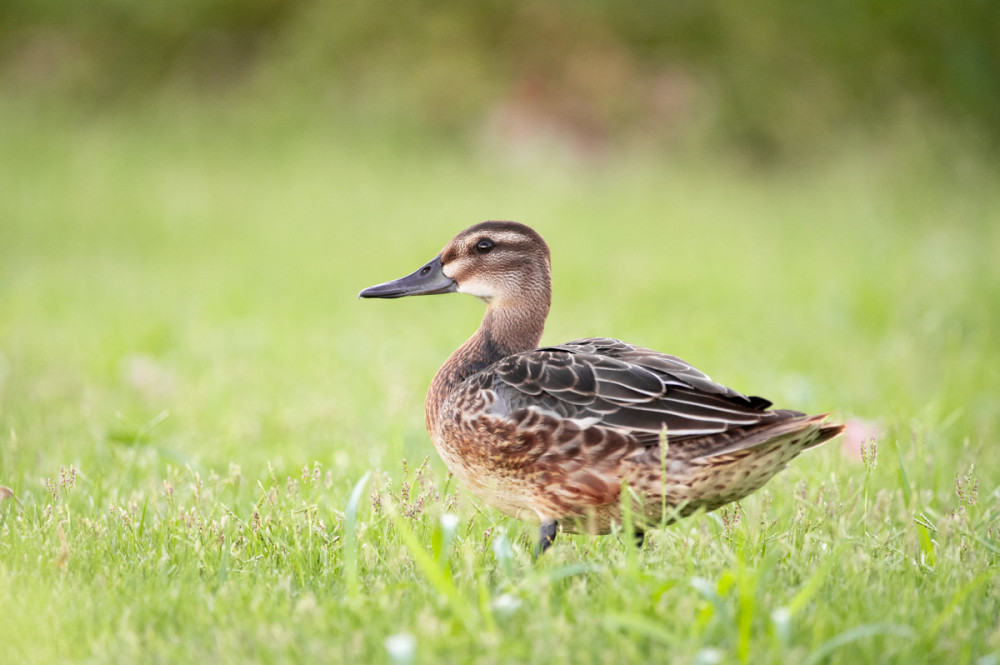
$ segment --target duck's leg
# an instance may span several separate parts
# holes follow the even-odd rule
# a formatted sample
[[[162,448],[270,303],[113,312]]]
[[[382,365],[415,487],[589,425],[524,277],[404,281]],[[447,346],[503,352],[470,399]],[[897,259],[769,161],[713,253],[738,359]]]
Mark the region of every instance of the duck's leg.
[[[535,557],[539,556],[547,550],[551,546],[555,539],[557,534],[558,524],[554,519],[549,521],[543,521],[539,529],[539,539],[535,549]]]
[[[634,538],[635,545],[639,550],[643,547],[645,536],[645,532],[639,528],[634,531]]]

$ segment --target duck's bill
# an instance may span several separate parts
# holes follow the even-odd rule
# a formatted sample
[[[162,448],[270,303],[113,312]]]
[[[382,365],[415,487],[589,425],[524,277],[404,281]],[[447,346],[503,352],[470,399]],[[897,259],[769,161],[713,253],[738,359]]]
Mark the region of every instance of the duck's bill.
[[[413,273],[402,278],[367,288],[359,292],[359,298],[396,298],[415,295],[428,295],[454,292],[457,288],[457,283],[443,273],[440,257],[436,257]]]

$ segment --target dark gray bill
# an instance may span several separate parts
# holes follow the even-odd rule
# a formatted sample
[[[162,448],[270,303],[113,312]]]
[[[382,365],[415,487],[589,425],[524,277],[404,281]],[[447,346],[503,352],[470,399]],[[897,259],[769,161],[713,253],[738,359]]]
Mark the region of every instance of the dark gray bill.
[[[413,273],[402,278],[367,288],[359,292],[359,298],[396,298],[415,295],[427,295],[454,292],[457,288],[457,283],[443,273],[440,257],[435,258]]]

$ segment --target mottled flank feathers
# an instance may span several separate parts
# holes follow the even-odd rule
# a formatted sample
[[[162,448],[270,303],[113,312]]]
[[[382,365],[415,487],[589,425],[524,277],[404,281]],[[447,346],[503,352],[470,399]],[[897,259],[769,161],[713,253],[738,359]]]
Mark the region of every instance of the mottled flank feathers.
[[[363,291],[362,297],[391,297],[456,291],[474,294],[489,303],[480,329],[448,359],[433,379],[426,400],[427,427],[434,444],[451,471],[476,495],[487,503],[517,518],[541,522],[540,549],[545,549],[555,537],[555,524],[570,532],[607,533],[622,520],[622,487],[628,484],[637,531],[702,510],[712,510],[757,490],[799,453],[839,434],[843,426],[822,424],[826,416],[811,416],[792,410],[772,410],[769,400],[745,395],[720,384],[680,358],[606,338],[581,339],[556,346],[537,348],[551,298],[549,250],[539,235],[526,226],[510,222],[486,222],[458,234],[435,259],[410,276]]]

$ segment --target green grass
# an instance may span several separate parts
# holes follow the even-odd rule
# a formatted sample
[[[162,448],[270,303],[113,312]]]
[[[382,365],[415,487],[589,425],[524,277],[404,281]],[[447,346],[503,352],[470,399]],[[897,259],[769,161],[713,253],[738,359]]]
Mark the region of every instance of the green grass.
[[[279,111],[200,109],[180,104],[92,116],[6,104],[0,108],[0,412],[0,482],[18,497],[0,502],[0,654],[6,662],[508,662],[997,663],[1000,659],[1000,493],[1000,198],[995,169],[954,149],[940,152],[919,135],[889,137],[883,146],[849,145],[823,164],[759,173],[723,160],[625,154],[596,165],[512,158],[401,130]],[[358,303],[359,288],[408,273],[429,258],[459,229],[486,218],[513,218],[539,228],[554,250],[555,298],[545,342],[604,334],[678,354],[727,384],[789,407],[878,423],[877,464],[863,464],[832,443],[803,456],[739,508],[698,516],[653,534],[638,553],[624,539],[563,536],[537,564],[529,556],[535,531],[480,505],[448,478],[423,429],[422,394],[435,368],[477,325],[481,304],[461,296]]]

